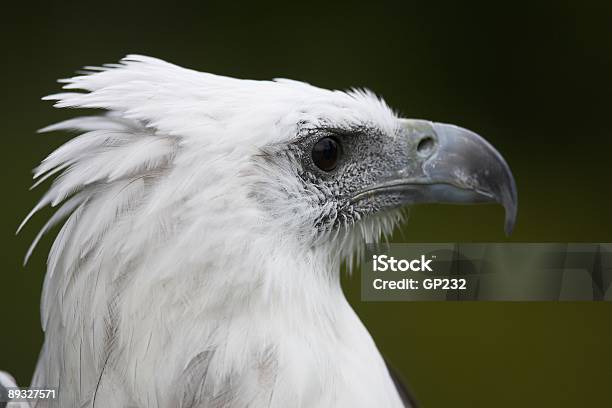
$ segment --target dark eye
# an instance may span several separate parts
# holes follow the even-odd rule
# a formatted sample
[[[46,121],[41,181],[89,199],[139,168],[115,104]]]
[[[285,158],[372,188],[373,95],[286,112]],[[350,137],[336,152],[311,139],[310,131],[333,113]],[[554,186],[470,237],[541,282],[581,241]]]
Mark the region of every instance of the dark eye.
[[[312,152],[312,159],[316,166],[325,171],[331,171],[336,167],[340,153],[340,149],[337,141],[329,137],[324,137],[317,142],[313,147]]]

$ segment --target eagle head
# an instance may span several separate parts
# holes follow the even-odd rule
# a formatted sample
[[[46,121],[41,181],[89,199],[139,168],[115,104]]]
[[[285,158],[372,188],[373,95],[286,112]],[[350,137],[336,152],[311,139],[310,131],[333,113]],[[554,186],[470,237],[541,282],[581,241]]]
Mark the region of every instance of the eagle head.
[[[154,58],[131,55],[118,64],[88,68],[84,75],[64,80],[64,89],[86,91],[61,93],[44,98],[57,101],[56,106],[105,109],[106,115],[73,119],[42,129],[46,131],[67,129],[86,132],[54,152],[37,168],[35,177],[42,180],[64,171],[32,213],[47,204],[55,205],[76,193],[52,223],[88,202],[96,201],[116,188],[119,194],[105,204],[116,210],[90,228],[106,233],[106,226],[134,214],[136,206],[141,214],[166,220],[149,233],[161,237],[172,234],[172,230],[195,230],[202,234],[215,229],[232,230],[237,239],[272,234],[302,250],[324,245],[350,255],[360,242],[376,240],[381,234],[389,233],[402,218],[400,209],[412,204],[499,202],[506,210],[505,232],[510,233],[518,210],[516,188],[510,169],[499,153],[479,135],[453,125],[399,118],[383,101],[367,90],[333,91],[290,80],[259,81],[241,80],[188,70]],[[141,190],[131,197],[129,190]],[[159,229],[172,224],[170,231]]]

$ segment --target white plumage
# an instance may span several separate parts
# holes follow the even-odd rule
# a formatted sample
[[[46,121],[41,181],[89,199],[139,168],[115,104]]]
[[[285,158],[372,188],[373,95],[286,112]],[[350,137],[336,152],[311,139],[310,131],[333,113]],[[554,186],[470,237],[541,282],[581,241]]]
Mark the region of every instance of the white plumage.
[[[79,135],[47,157],[36,170],[38,180],[56,176],[53,184],[32,213],[47,205],[60,206],[41,234],[68,216],[50,251],[42,301],[42,318],[45,340],[32,385],[60,388],[60,399],[49,406],[85,407],[404,407],[376,346],[343,295],[339,281],[340,260],[350,257],[364,240],[375,240],[399,221],[398,211],[369,216],[354,225],[322,232],[312,228],[314,203],[321,199],[324,190],[305,191],[296,179],[291,160],[270,164],[260,156],[291,142],[300,129],[332,124],[341,128],[370,124],[392,136],[397,131],[398,119],[383,102],[365,91],[335,92],[288,80],[264,81],[239,80],[188,70],[150,57],[130,56],[118,63],[101,68],[89,67],[85,75],[63,80],[66,93],[49,96],[61,108],[93,108],[106,110],[102,115],[73,119],[48,127],[42,131],[70,130]],[[338,209],[328,204],[324,211],[332,217]]]

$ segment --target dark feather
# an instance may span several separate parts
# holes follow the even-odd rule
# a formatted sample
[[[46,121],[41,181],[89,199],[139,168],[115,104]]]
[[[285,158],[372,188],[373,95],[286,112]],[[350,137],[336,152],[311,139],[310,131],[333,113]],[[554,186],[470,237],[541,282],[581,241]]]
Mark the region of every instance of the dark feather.
[[[4,385],[0,383],[0,408],[4,408],[7,406],[8,396],[8,391]]]
[[[405,382],[398,373],[389,363],[385,358],[386,365],[392,379],[404,405],[407,408],[418,408],[419,406],[414,395],[410,390]]]

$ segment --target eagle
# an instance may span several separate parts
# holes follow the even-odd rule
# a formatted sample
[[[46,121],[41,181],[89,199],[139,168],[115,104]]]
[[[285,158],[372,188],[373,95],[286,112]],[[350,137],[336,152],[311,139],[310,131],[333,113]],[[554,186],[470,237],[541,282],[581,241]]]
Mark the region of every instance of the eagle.
[[[26,259],[42,236],[56,225],[61,225],[49,253],[41,301],[41,319],[45,339],[30,387],[58,389],[56,399],[37,400],[36,407],[302,407],[408,407],[414,404],[391,372],[373,340],[343,294],[340,281],[341,265],[353,265],[363,252],[364,245],[388,236],[405,218],[405,206],[424,203],[500,203],[505,209],[505,232],[510,233],[516,220],[517,194],[513,175],[502,156],[485,139],[459,126],[402,118],[368,89],[328,90],[290,79],[245,80],[194,71],[148,56],[129,55],[118,63],[86,68],[76,76],[62,80],[63,92],[42,98],[54,101],[57,108],[91,109],[90,113],[44,128],[41,132],[70,131],[77,135],[46,157],[34,172],[35,186],[52,179],[52,184],[19,228],[44,206],[58,207],[31,244]],[[14,385],[7,374],[2,376],[4,387]]]

